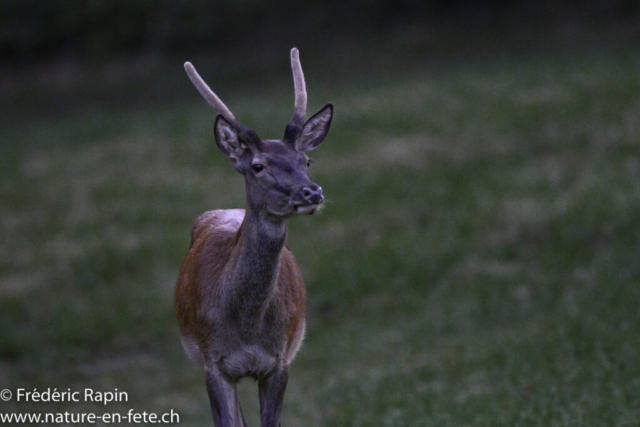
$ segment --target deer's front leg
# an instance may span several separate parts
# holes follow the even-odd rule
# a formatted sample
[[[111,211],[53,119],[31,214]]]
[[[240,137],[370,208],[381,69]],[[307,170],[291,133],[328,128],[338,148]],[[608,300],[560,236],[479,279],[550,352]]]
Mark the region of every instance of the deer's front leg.
[[[240,411],[235,384],[221,373],[217,366],[212,367],[206,366],[205,369],[206,381],[206,385],[209,396],[213,419],[216,427],[235,427],[240,424],[236,420]]]
[[[259,385],[260,406],[261,416],[261,427],[278,427],[280,424],[280,419],[282,410],[284,395],[288,380],[288,366],[283,365],[276,371],[266,378],[260,380]]]

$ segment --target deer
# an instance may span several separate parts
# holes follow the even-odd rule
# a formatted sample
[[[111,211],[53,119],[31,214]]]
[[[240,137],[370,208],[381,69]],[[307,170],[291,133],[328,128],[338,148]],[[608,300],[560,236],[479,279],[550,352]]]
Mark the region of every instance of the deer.
[[[290,53],[295,93],[294,117],[286,126],[283,138],[279,140],[261,140],[252,129],[239,123],[231,112],[200,76],[190,62],[185,62],[185,69],[194,86],[217,113],[214,126],[214,135],[217,146],[228,158],[233,168],[245,177],[246,209],[225,209],[208,211],[197,218],[191,229],[191,243],[181,268],[175,290],[175,306],[181,341],[189,358],[204,368],[205,380],[215,427],[248,426],[237,396],[237,383],[247,376],[258,382],[261,427],[276,427],[280,425],[284,396],[289,376],[289,367],[301,345],[305,332],[306,292],[301,272],[286,242],[288,220],[297,216],[315,214],[324,203],[323,189],[309,178],[310,159],[306,153],[318,147],[326,138],[333,116],[333,105],[329,103],[310,118],[306,119],[307,97],[305,81],[297,49],[293,48]]]

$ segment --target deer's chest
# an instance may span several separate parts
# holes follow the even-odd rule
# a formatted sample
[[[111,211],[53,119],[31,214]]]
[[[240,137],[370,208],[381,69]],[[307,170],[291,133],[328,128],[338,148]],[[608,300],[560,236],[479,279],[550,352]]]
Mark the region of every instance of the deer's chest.
[[[258,378],[269,374],[281,361],[286,350],[287,336],[283,320],[275,313],[272,305],[261,313],[243,313],[239,316],[235,316],[227,311],[212,329],[214,346],[213,352],[220,368],[223,372],[232,378],[239,378],[249,376]]]
[[[246,345],[219,358],[218,364],[222,372],[232,378],[237,379],[249,376],[256,378],[267,376],[279,365],[281,358],[277,355],[272,354],[259,345]]]

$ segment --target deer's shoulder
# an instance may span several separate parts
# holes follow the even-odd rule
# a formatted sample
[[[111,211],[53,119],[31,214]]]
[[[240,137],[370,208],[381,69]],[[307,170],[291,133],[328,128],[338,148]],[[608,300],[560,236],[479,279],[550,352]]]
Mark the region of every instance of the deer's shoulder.
[[[244,209],[222,209],[216,210],[208,211],[198,217],[194,223],[192,229],[192,235],[191,244],[193,245],[201,236],[206,235],[230,236],[236,234],[241,225],[245,214]]]

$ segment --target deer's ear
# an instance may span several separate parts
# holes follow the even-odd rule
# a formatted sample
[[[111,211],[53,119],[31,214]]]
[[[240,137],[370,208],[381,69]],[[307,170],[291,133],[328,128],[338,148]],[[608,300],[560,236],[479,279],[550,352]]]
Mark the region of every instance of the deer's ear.
[[[234,163],[238,162],[243,157],[244,147],[240,142],[237,130],[221,115],[218,114],[214,127],[215,140],[220,150]]]
[[[300,151],[309,151],[318,147],[324,140],[329,130],[333,114],[333,108],[332,104],[328,104],[308,120],[303,127],[301,134],[296,143],[296,149]]]

